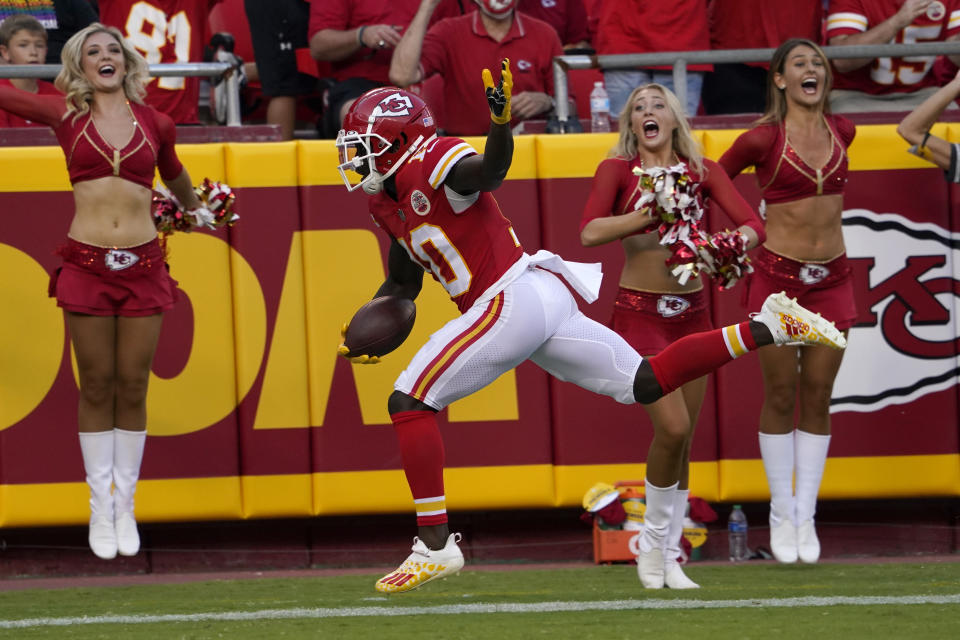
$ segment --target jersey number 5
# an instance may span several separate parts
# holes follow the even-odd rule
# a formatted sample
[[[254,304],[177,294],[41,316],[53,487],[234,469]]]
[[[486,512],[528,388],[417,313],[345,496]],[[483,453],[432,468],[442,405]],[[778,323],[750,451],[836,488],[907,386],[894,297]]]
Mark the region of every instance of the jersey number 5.
[[[142,1],[132,5],[125,26],[126,37],[130,44],[140,51],[149,64],[157,64],[163,62],[171,62],[184,63],[189,61],[191,34],[191,24],[185,12],[181,11],[168,18],[164,11],[148,2]],[[159,88],[175,91],[183,90],[186,80],[182,77],[162,77],[156,79]],[[175,60],[162,60],[163,50],[172,41]]]

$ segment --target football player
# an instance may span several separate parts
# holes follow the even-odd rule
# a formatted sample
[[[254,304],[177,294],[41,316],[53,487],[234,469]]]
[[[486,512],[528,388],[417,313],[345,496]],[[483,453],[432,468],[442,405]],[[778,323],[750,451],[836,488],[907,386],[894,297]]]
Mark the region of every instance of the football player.
[[[780,295],[772,295],[755,320],[685,337],[650,359],[641,358],[617,333],[583,315],[564,280],[590,303],[597,298],[601,277],[599,266],[571,263],[548,251],[527,254],[491,192],[504,181],[512,160],[513,140],[509,125],[512,78],[508,60],[503,60],[498,84],[486,68],[482,74],[491,120],[483,155],[458,137],[438,137],[430,108],[414,94],[392,87],[375,88],[358,98],[346,116],[336,142],[340,156],[339,171],[349,191],[361,188],[369,195],[369,209],[378,226],[392,238],[386,279],[375,294],[417,298],[425,270],[443,286],[462,313],[431,336],[398,378],[387,405],[400,447],[402,465],[416,505],[418,531],[410,556],[396,569],[376,582],[378,592],[403,592],[459,571],[464,563],[459,534],[449,532],[443,481],[444,449],[435,414],[449,404],[480,389],[528,358],[556,377],[625,403],[652,403],[685,382],[703,375],[738,356],[768,344],[821,343],[843,349],[846,341],[831,325]],[[338,353],[360,364],[375,364],[380,358],[351,352],[341,343]],[[361,180],[353,185],[347,171],[359,173]]]

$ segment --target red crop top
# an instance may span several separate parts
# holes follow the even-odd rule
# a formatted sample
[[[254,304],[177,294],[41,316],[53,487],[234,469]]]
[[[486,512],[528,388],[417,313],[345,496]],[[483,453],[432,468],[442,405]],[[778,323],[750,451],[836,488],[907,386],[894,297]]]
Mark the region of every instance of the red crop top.
[[[743,133],[723,155],[719,162],[731,179],[750,165],[756,168],[757,179],[765,201],[770,204],[792,201],[817,195],[830,195],[842,193],[848,178],[848,160],[846,151],[855,136],[855,125],[843,116],[825,115],[824,119],[830,133],[832,147],[830,157],[822,168],[815,169],[805,162],[789,143],[784,124],[763,124]]]
[[[119,150],[106,142],[97,129],[90,112],[74,121],[74,114],[67,115],[64,96],[37,95],[14,88],[0,86],[0,108],[32,121],[52,127],[60,145],[64,151],[71,184],[108,176],[116,176],[147,188],[152,189],[155,169],[159,169],[161,177],[165,180],[172,180],[180,174],[183,168],[175,152],[176,131],[172,119],[150,107],[134,103],[129,103],[134,122],[134,130],[129,141]]]
[[[604,159],[597,168],[591,187],[591,191],[583,213],[580,227],[581,231],[593,219],[613,215],[621,215],[633,210],[640,178],[632,173],[633,168],[642,166],[639,157],[629,160],[619,157]],[[704,172],[702,176],[693,175],[701,184],[699,194],[719,205],[737,226],[747,225],[756,232],[761,243],[765,238],[764,225],[755,211],[744,199],[718,164],[704,157]],[[658,228],[654,223],[633,235],[651,232]]]

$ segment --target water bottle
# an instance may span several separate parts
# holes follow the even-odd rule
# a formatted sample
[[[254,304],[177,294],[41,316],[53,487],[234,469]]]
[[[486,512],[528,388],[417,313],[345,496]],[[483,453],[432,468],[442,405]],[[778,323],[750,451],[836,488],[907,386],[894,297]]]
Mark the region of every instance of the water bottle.
[[[729,517],[728,522],[729,557],[731,562],[737,562],[749,559],[750,554],[747,544],[747,537],[748,525],[746,517],[740,505],[734,505],[733,509]]]
[[[610,132],[610,104],[609,97],[605,89],[602,81],[596,81],[590,95],[591,125],[591,131],[597,133],[606,132]]]

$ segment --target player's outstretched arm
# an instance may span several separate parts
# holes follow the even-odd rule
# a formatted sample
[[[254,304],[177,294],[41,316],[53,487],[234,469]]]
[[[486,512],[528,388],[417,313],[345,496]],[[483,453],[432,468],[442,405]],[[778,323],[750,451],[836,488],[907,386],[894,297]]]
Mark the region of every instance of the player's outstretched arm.
[[[445,184],[458,193],[467,194],[479,191],[492,191],[499,187],[505,178],[512,162],[513,142],[510,126],[510,107],[513,84],[508,58],[501,61],[501,76],[498,84],[494,85],[492,74],[488,69],[483,69],[482,76],[491,117],[491,122],[483,154],[469,157],[461,161],[450,171]]]
[[[903,119],[897,128],[899,134],[912,145],[909,151],[934,163],[944,170],[950,169],[951,145],[946,140],[930,134],[930,129],[943,112],[960,94],[960,71],[952,80],[926,99]]]

